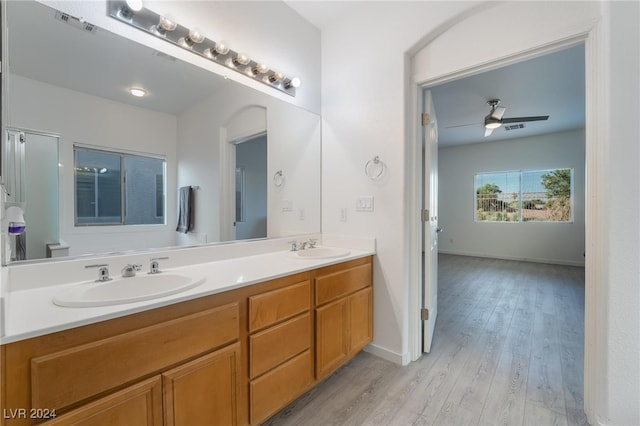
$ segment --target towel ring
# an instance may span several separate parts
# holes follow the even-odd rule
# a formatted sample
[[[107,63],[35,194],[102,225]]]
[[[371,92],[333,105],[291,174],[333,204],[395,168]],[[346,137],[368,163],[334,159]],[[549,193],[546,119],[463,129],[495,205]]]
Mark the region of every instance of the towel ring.
[[[284,177],[283,172],[282,170],[278,170],[274,175],[273,177],[274,185],[277,187],[281,187],[284,183]]]
[[[379,158],[379,156],[375,156],[375,157],[367,162],[365,166],[365,173],[369,178],[373,180],[377,180],[381,178],[385,170],[385,164]]]

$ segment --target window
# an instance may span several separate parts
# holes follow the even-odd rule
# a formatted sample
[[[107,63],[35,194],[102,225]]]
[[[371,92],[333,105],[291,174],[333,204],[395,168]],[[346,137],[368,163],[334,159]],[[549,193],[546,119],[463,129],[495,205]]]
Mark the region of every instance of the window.
[[[476,174],[474,179],[475,217],[475,222],[573,222],[573,169],[565,168],[563,169],[481,173]]]
[[[75,164],[75,184],[76,202],[75,221],[76,225],[114,225],[165,224],[165,160],[161,158],[85,148],[74,146]]]

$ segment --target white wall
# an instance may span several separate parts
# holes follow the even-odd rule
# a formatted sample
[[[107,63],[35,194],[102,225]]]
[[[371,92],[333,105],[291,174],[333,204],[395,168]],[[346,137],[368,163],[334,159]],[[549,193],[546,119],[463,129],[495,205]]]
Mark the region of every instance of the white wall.
[[[190,28],[197,28],[211,40],[226,40],[232,49],[247,53],[252,57],[266,62],[273,68],[293,77],[298,76],[302,82],[295,98],[271,88],[239,73],[207,60],[187,51],[127,25],[108,16],[106,0],[43,0],[39,2],[81,18],[98,26],[202,67],[283,100],[319,113],[320,109],[320,31],[280,1],[208,1],[186,0],[145,0],[144,6],[160,14],[169,14],[180,24]]]
[[[439,236],[438,244],[440,253],[446,253],[575,265],[584,265],[585,235],[585,173],[585,156],[584,129],[540,136],[456,146],[439,149],[439,226],[444,230]],[[556,168],[574,168],[574,223],[483,223],[474,221],[475,205],[474,175],[480,172],[543,170]]]
[[[167,206],[176,206],[176,192],[172,190],[176,185],[176,117],[171,115],[128,105],[10,74],[8,126],[56,134],[60,136],[59,147],[59,162],[63,165],[59,168],[60,202],[60,238],[70,246],[70,255],[174,246],[176,216],[175,209],[169,207],[166,215],[167,225],[74,227],[74,158],[73,147],[75,143],[164,156],[167,161]]]

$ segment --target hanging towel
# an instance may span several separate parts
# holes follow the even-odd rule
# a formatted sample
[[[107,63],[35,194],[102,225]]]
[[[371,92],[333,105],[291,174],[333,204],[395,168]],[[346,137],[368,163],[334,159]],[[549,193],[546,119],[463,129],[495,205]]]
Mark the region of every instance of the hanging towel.
[[[192,230],[194,225],[193,190],[191,186],[187,186],[179,188],[179,207],[178,222],[176,230],[177,231],[185,234]]]

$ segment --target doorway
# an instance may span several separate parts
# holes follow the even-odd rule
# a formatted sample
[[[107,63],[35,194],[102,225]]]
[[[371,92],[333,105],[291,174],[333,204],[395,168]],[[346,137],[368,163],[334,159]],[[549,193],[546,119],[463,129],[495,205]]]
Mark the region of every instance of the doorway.
[[[234,223],[236,232],[235,239],[239,240],[261,238],[265,238],[267,234],[267,139],[266,132],[243,139],[232,142],[235,147],[235,219]]]

